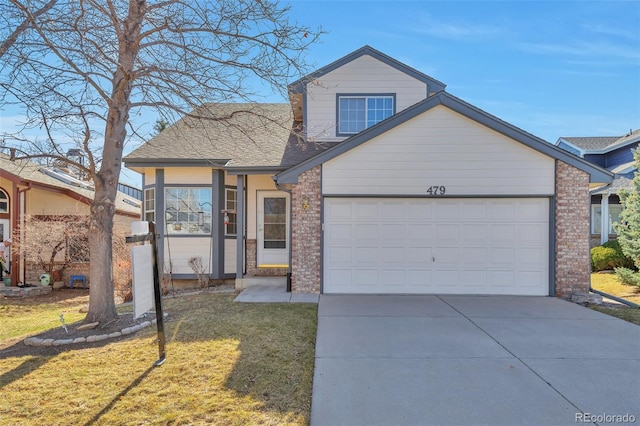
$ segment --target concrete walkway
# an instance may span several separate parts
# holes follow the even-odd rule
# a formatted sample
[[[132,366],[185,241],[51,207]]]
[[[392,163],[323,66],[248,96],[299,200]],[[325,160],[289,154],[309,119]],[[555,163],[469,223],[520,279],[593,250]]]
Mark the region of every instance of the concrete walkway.
[[[573,425],[581,423],[613,423],[624,418],[640,423],[640,327],[563,300],[545,297],[403,296],[323,296],[320,300],[311,419],[311,425]]]
[[[234,302],[261,303],[285,303],[289,302],[294,303],[313,303],[317,304],[319,300],[319,294],[303,294],[286,292],[286,287],[281,285],[260,285],[258,286],[251,286],[242,291],[234,300]]]

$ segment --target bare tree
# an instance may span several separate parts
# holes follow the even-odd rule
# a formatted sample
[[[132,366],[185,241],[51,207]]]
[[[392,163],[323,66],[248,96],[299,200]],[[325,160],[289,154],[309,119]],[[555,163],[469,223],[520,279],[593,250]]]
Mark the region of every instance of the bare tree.
[[[45,130],[47,137],[36,145],[37,153],[26,149],[28,138],[15,134],[13,140],[29,157],[45,155],[69,162],[64,153],[68,148],[83,149],[87,162],[75,165],[94,181],[95,198],[92,204],[89,238],[91,258],[91,285],[88,321],[105,321],[117,316],[114,299],[112,238],[115,198],[125,144],[140,125],[134,119],[142,108],[154,108],[162,118],[188,114],[204,102],[256,101],[269,90],[284,91],[288,81],[301,74],[305,68],[302,56],[307,46],[315,41],[321,33],[289,21],[288,8],[267,0],[60,0],[42,12],[45,0],[10,0],[10,4],[0,3],[0,14],[7,23],[7,28],[17,28],[26,21],[28,30],[20,32],[8,45],[0,64],[0,95],[5,104],[15,103],[21,105],[25,111],[24,130],[36,126]]]
[[[88,226],[89,220],[86,215],[60,215],[58,216],[30,216],[26,218],[22,231],[23,237],[18,241],[14,249],[25,253],[25,260],[28,265],[37,265],[40,271],[48,273],[55,279],[60,279],[65,270],[71,263],[88,261]]]

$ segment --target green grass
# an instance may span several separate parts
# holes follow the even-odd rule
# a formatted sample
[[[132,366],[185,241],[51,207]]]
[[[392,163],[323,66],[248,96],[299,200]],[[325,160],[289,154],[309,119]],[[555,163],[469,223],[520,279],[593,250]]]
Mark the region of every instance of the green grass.
[[[160,367],[151,367],[158,355],[154,326],[144,329],[132,338],[89,349],[73,350],[49,357],[27,356],[0,358],[0,417],[5,424],[86,424],[109,425],[136,424],[178,424],[255,425],[308,424],[309,419],[314,358],[317,306],[305,304],[249,304],[233,303],[233,294],[201,294],[165,300],[163,309],[170,314],[165,324],[167,343],[167,361]],[[8,321],[4,316],[0,320],[0,329]]]
[[[640,287],[626,285],[621,283],[615,274],[595,273],[591,275],[591,284],[593,288],[624,299],[640,305]],[[640,309],[636,308],[627,307],[623,305],[619,307],[613,308],[591,305],[590,308],[609,315],[614,316],[629,322],[640,325]]]

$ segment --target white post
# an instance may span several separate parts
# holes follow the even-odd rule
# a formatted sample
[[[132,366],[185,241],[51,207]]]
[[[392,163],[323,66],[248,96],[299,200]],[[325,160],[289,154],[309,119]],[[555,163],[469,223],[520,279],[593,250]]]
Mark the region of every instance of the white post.
[[[601,209],[601,245],[608,241],[609,237],[609,193],[602,194]]]

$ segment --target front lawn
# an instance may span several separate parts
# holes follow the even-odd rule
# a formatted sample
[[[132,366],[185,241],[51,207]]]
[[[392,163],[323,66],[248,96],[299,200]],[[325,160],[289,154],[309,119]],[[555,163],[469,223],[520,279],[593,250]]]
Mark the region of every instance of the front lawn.
[[[619,297],[640,305],[640,287],[626,285],[621,283],[615,274],[601,273],[595,273],[591,275],[591,284],[594,289]],[[600,306],[592,305],[591,308],[609,315],[614,316],[633,323],[640,325],[640,309],[628,307],[621,305],[617,307]]]
[[[164,310],[170,315],[165,322],[167,358],[165,363],[157,368],[152,366],[158,356],[155,327],[149,327],[128,338],[98,343],[89,348],[69,350],[56,355],[18,354],[15,350],[22,342],[0,351],[0,386],[3,396],[0,400],[0,416],[3,424],[205,424],[228,425],[263,424],[307,424],[309,420],[317,314],[317,306],[308,304],[254,304],[232,303],[235,294],[200,294],[164,300]],[[3,315],[0,319],[0,330],[12,319]]]
[[[640,305],[640,287],[622,284],[614,273],[593,273],[591,276],[591,284],[593,288],[624,299]]]

